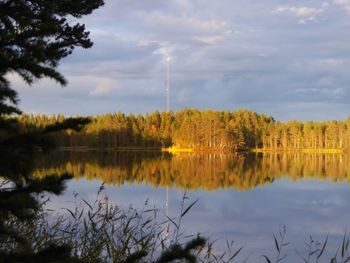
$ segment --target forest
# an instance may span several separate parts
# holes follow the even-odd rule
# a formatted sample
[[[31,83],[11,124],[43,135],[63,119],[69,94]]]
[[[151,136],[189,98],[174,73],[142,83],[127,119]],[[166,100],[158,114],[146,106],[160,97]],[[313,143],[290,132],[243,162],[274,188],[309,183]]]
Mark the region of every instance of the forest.
[[[346,120],[338,120],[317,122],[313,121],[289,121],[285,122],[277,121],[271,116],[242,109],[234,111],[221,111],[189,109],[186,109],[174,112],[155,112],[141,115],[114,113],[89,117],[91,122],[81,131],[63,130],[54,134],[55,141],[62,147],[72,147],[83,146],[104,149],[111,149],[121,147],[145,147],[156,148],[167,147],[190,148],[196,150],[228,151],[233,152],[255,149],[274,150],[274,149],[289,150],[305,149],[314,150],[326,149],[331,150],[345,150],[350,149],[350,117]],[[21,124],[24,131],[43,128],[56,122],[60,123],[67,119],[62,115],[22,115],[17,118]]]

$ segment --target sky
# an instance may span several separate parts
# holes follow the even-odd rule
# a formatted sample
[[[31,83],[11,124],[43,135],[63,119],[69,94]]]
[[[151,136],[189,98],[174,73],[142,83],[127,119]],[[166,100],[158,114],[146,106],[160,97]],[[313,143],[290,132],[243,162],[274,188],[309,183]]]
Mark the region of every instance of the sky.
[[[350,0],[330,0],[326,1],[308,0],[219,0],[106,0],[106,4],[91,15],[81,20],[90,32],[95,45],[89,50],[77,49],[73,55],[61,61],[59,69],[70,82],[65,88],[50,80],[42,80],[29,87],[15,75],[9,75],[13,87],[19,92],[20,106],[26,113],[35,113],[75,115],[92,115],[110,112],[141,113],[166,110],[166,57],[171,56],[170,101],[172,110],[179,110],[186,107],[203,109],[230,110],[244,108],[274,116],[277,120],[319,120],[344,119],[350,116],[350,73]]]

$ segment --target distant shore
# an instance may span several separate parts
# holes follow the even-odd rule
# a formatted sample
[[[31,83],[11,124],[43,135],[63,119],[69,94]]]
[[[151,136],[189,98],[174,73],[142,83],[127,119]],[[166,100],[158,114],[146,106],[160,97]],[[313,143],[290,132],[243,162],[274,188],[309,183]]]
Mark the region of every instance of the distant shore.
[[[59,146],[58,151],[120,151],[133,152],[131,151],[138,152],[162,152],[162,148],[160,147],[119,147],[101,148],[97,147],[81,146],[74,146],[72,147],[60,147]]]
[[[275,153],[282,152],[298,152],[314,154],[314,153],[323,154],[338,154],[349,153],[349,149],[335,149],[319,148],[315,149],[305,148],[259,148],[255,148],[250,150],[250,151],[256,153],[271,153],[277,152]]]
[[[225,150],[218,148],[213,148],[205,147],[199,148],[171,147],[119,147],[103,148],[83,146],[75,146],[71,147],[59,147],[58,151],[78,151],[82,152],[89,151],[106,151],[129,152],[165,152],[173,154],[182,153],[229,153],[238,153],[235,151],[231,151]],[[292,153],[297,152],[315,154],[339,154],[350,153],[349,149],[312,149],[280,148],[255,148],[251,149],[248,149],[244,151],[240,151],[238,152],[247,153]]]

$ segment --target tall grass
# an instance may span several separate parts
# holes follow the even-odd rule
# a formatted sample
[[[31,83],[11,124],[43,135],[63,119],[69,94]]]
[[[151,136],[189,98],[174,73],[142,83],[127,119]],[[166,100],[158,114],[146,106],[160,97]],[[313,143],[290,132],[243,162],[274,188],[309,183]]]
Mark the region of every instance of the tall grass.
[[[186,194],[183,195],[179,216],[175,218],[171,218],[161,212],[146,201],[142,209],[138,210],[132,207],[122,208],[112,204],[108,197],[103,195],[104,186],[100,187],[94,202],[90,203],[75,194],[75,205],[73,209],[65,209],[65,213],[45,208],[50,199],[42,200],[41,207],[35,219],[28,223],[20,223],[11,219],[7,223],[20,230],[29,240],[31,250],[38,251],[49,247],[53,244],[58,245],[68,245],[71,249],[73,255],[85,262],[114,262],[118,263],[147,262],[161,263],[166,262],[201,262],[205,263],[250,262],[250,257],[241,260],[241,252],[244,247],[236,247],[234,242],[228,242],[224,252],[218,253],[214,242],[204,238],[198,234],[188,235],[182,232],[181,227],[183,221],[197,201],[190,201]],[[296,254],[300,263],[318,263],[322,262],[337,263],[345,263],[350,262],[350,236],[345,234],[337,250],[332,253],[327,250],[329,245],[328,236],[320,243],[311,237],[306,244],[306,253],[291,249],[292,245],[288,242],[286,226],[282,226],[277,233],[272,235],[273,239],[271,246],[272,255],[261,255],[258,262],[275,263],[288,262],[291,251]],[[12,250],[22,249],[14,246],[12,240],[0,240],[0,246],[5,249]]]
[[[95,202],[90,203],[75,194],[75,206],[72,210],[66,208],[64,213],[45,208],[50,199],[46,199],[41,202],[41,207],[35,219],[28,223],[22,223],[12,220],[8,222],[25,234],[31,244],[31,250],[38,251],[48,247],[52,244],[59,245],[68,245],[71,249],[73,255],[85,262],[155,262],[159,263],[179,261],[190,262],[231,262],[238,254],[241,249],[234,251],[230,245],[224,254],[216,254],[210,242],[198,235],[185,236],[181,230],[182,220],[197,201],[190,203],[185,193],[182,200],[180,214],[177,218],[171,218],[164,215],[159,210],[145,202],[143,209],[139,210],[129,207],[125,209],[112,204],[108,197],[102,195],[104,186],[100,187]],[[0,246],[9,250],[20,249],[13,246],[11,240],[0,240]],[[160,217],[165,219],[160,221]]]
[[[299,260],[298,262],[305,263],[318,263],[322,262],[337,263],[345,263],[350,262],[350,251],[349,246],[350,242],[350,238],[349,234],[345,233],[336,251],[329,251],[327,256],[325,252],[328,248],[329,243],[328,242],[328,235],[326,236],[324,241],[320,242],[321,241],[315,240],[311,235],[305,243],[306,248],[306,252],[302,253],[294,248],[294,253],[298,256]],[[288,260],[288,253],[286,248],[292,246],[286,239],[286,226],[281,226],[279,230],[277,235],[273,235],[275,255],[273,256],[262,255],[261,257],[265,262],[270,263],[274,262],[275,263],[283,262]]]

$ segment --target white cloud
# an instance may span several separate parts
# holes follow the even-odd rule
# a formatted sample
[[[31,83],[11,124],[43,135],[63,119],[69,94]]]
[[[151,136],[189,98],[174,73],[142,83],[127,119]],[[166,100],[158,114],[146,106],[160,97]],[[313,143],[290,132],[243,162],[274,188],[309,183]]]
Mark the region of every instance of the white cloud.
[[[304,7],[286,6],[281,6],[276,9],[277,14],[278,13],[289,12],[296,15],[301,17],[314,15],[321,12],[321,10],[319,9],[307,7],[303,6]]]
[[[296,6],[280,6],[275,9],[274,12],[278,14],[281,13],[289,13],[294,15],[299,18],[299,23],[305,24],[309,21],[313,21],[317,20],[316,17],[325,11],[325,9],[330,5],[326,2],[324,2],[319,8],[303,6],[298,7]]]
[[[165,42],[164,45],[158,49],[153,52],[154,54],[158,54],[162,56],[164,59],[165,62],[166,60],[167,59],[173,57],[172,52],[173,54],[173,49],[167,46]]]
[[[227,27],[227,23],[221,21],[215,20],[205,20],[190,16],[179,16],[171,14],[163,14],[159,12],[154,12],[148,16],[145,22],[149,24],[150,26],[163,27],[170,30],[176,28],[187,31],[190,30],[194,32],[201,33],[215,32],[222,29]]]
[[[139,18],[145,27],[152,29],[154,35],[156,33],[159,35],[164,36],[165,33],[172,41],[180,42],[184,39],[187,43],[189,39],[199,41],[206,44],[215,44],[228,38],[233,35],[232,26],[230,23],[217,19],[208,19],[200,17],[180,14],[165,14],[156,11],[150,14],[139,14]]]
[[[344,95],[344,91],[342,88],[332,87],[327,88],[325,87],[316,88],[318,87],[313,87],[311,88],[298,88],[292,91],[292,93],[307,94],[317,94],[324,95],[330,97],[338,97]]]
[[[343,7],[346,11],[350,13],[350,0],[333,0],[333,3],[336,5]]]
[[[140,38],[137,40],[137,44],[136,44],[137,46],[142,48],[145,47],[160,46],[164,46],[165,44],[165,42],[159,41],[156,40],[148,37],[143,37],[145,38]]]
[[[100,82],[94,89],[89,92],[89,95],[93,97],[103,97],[111,95],[114,92],[118,90],[120,86],[118,82],[114,80],[105,78],[107,79],[105,79],[101,80],[101,84]]]
[[[227,30],[227,31],[219,35],[204,36],[200,36],[194,37],[194,39],[199,41],[205,44],[211,45],[219,43],[230,37],[232,34],[232,30]]]

